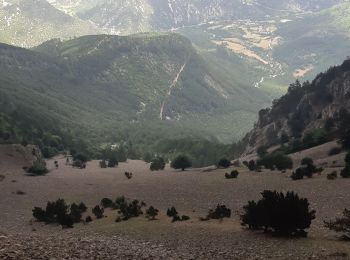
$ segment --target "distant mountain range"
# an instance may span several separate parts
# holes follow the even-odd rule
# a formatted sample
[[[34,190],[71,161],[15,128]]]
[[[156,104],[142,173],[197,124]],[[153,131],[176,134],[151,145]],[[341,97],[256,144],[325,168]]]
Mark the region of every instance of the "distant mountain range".
[[[203,1],[197,0],[133,0],[129,1],[121,0],[100,0],[96,1],[90,0],[77,0],[73,1],[67,0],[49,0],[54,6],[63,11],[77,16],[82,19],[91,21],[103,28],[112,33],[127,34],[138,32],[150,31],[167,30],[184,26],[196,25],[207,22],[216,20],[249,19],[258,20],[273,16],[282,16],[291,13],[296,13],[322,10],[340,2],[340,0],[313,0],[309,1],[295,0],[284,0],[280,1],[262,0],[207,0]]]

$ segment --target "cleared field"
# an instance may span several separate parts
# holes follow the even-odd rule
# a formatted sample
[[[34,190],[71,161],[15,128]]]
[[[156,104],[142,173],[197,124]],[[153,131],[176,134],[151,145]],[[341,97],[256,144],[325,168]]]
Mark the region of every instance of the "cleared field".
[[[139,161],[129,161],[114,169],[99,169],[97,161],[90,162],[85,170],[73,169],[65,164],[65,158],[59,158],[59,169],[55,170],[53,160],[47,162],[51,172],[45,177],[26,177],[22,169],[24,161],[19,161],[17,153],[1,152],[0,174],[6,177],[0,183],[1,194],[0,199],[0,259],[13,255],[20,259],[76,258],[121,259],[266,259],[347,259],[350,254],[349,244],[337,240],[335,234],[330,232],[323,227],[323,221],[339,215],[345,207],[349,207],[350,196],[349,192],[350,180],[340,179],[333,181],[327,180],[326,173],[338,168],[327,168],[323,174],[312,179],[294,182],[289,178],[290,172],[284,173],[267,171],[260,173],[254,173],[240,167],[240,177],[235,180],[226,180],[224,176],[225,170],[198,169],[181,172],[170,169],[159,172],[150,172],[146,163]],[[292,190],[309,199],[311,205],[317,212],[317,217],[313,224],[307,239],[283,239],[244,230],[240,225],[239,216],[242,206],[250,200],[258,199],[261,191],[267,189],[285,191]],[[159,219],[151,222],[143,217],[120,223],[115,223],[117,212],[107,211],[104,219],[85,225],[81,224],[70,230],[63,230],[57,226],[49,226],[31,221],[31,211],[34,206],[45,206],[47,201],[63,198],[70,202],[84,202],[90,207],[96,206],[103,197],[115,198],[122,195],[134,199],[142,200],[160,210]],[[217,203],[223,203],[234,211],[232,220],[201,222],[198,218],[205,215],[210,208],[214,208]],[[173,224],[165,215],[167,207],[175,206],[180,213],[191,216],[191,221]],[[124,171],[132,171],[134,177],[129,181],[124,175]],[[17,195],[17,191],[23,191],[26,195]]]

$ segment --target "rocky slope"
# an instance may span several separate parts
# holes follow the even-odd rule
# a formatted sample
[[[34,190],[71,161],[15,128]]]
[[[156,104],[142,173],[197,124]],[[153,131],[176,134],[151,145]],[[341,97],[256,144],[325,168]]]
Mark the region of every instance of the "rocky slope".
[[[290,139],[303,137],[307,134],[319,129],[325,130],[331,133],[342,131],[344,120],[347,118],[350,107],[350,60],[347,60],[340,66],[330,68],[327,72],[319,74],[311,83],[307,82],[302,85],[298,82],[290,86],[287,94],[279,99],[274,101],[272,107],[259,111],[259,119],[254,128],[244,139],[249,143],[246,152],[254,151],[257,147],[264,145],[271,146],[280,143],[283,135],[283,139]],[[335,138],[340,135],[335,134]]]

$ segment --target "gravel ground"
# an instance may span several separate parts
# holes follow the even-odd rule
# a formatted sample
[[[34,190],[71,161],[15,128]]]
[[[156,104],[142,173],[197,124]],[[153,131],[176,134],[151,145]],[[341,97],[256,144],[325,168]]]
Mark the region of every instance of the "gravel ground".
[[[96,161],[90,162],[85,170],[73,169],[65,164],[64,158],[59,159],[59,169],[54,169],[53,161],[47,162],[51,172],[45,177],[25,177],[22,167],[26,161],[14,151],[0,146],[0,175],[5,177],[0,182],[0,259],[350,259],[350,244],[336,240],[336,235],[323,228],[323,221],[340,215],[345,207],[350,207],[350,180],[339,179],[331,182],[326,179],[326,173],[337,168],[326,169],[325,173],[312,179],[294,182],[289,179],[290,172],[285,173],[273,172],[254,173],[241,169],[239,179],[227,181],[224,177],[225,170],[209,170],[198,169],[180,172],[169,169],[153,173],[148,170],[149,165],[139,161],[124,162],[116,169],[100,169]],[[309,199],[311,206],[317,213],[317,218],[313,223],[307,239],[283,239],[243,230],[239,223],[239,213],[242,207],[249,200],[258,199],[262,190],[275,189],[282,191],[292,190]],[[103,197],[115,198],[122,195],[134,199],[139,199],[159,209],[161,213],[158,220],[151,222],[142,217],[121,223],[115,223],[116,212],[106,211],[107,218],[96,220],[88,225],[79,224],[70,230],[62,230],[59,226],[43,225],[32,220],[31,211],[34,206],[44,207],[47,201],[63,198],[70,202],[84,202],[90,207],[96,206]],[[209,208],[215,207],[217,203],[224,203],[235,212],[232,220],[201,222],[197,218],[205,215]],[[191,221],[172,224],[165,214],[166,209],[174,205],[179,212],[191,216]],[[124,177],[124,171],[132,171],[134,176],[130,181]],[[19,195],[18,190],[26,194]]]

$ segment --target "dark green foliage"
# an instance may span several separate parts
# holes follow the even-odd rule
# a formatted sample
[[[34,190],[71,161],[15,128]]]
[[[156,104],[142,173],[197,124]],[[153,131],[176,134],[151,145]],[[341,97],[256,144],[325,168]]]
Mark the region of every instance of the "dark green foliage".
[[[142,208],[146,206],[146,204],[137,200],[134,200],[129,203],[126,199],[125,197],[120,197],[116,199],[115,204],[115,209],[117,209],[120,215],[117,219],[116,222],[129,220],[131,218],[137,217],[143,214]]]
[[[151,153],[147,152],[142,156],[142,159],[147,163],[151,163],[152,159],[154,158]]]
[[[176,207],[172,207],[168,209],[167,212],[167,216],[169,217],[173,217],[177,215],[178,215],[178,213],[176,209],[174,208]]]
[[[113,168],[117,166],[118,166],[118,163],[119,165],[117,158],[115,157],[111,157],[113,158],[109,158],[108,162],[108,166],[109,168]]]
[[[350,210],[346,209],[344,209],[343,216],[342,218],[338,218],[333,221],[325,222],[325,226],[331,230],[342,234],[341,237],[341,239],[348,241],[350,241]]]
[[[349,151],[346,155],[344,162],[345,160],[345,168],[341,171],[340,175],[344,178],[350,178],[350,153]]]
[[[300,180],[304,178],[305,174],[304,169],[302,168],[297,168],[295,172],[293,172],[291,176],[292,180]]]
[[[133,173],[129,172],[125,172],[124,174],[127,179],[131,179],[133,177]]]
[[[205,218],[201,218],[202,221],[204,221],[212,219],[217,219],[230,218],[231,216],[231,210],[224,205],[220,205],[219,203],[215,209],[216,210],[209,210],[209,212],[207,216]]]
[[[103,160],[99,162],[100,167],[103,168],[107,168],[107,164],[105,160]]]
[[[86,213],[87,208],[84,203],[81,203],[78,205],[74,203],[70,206],[70,215],[74,223],[78,223],[82,221],[82,215],[85,211]]]
[[[190,160],[187,156],[182,155],[178,155],[171,163],[171,167],[175,169],[181,169],[183,172],[186,168],[190,168],[192,165],[192,164]]]
[[[158,215],[159,210],[155,208],[152,206],[150,206],[146,211],[146,218],[148,218],[150,220],[155,220],[157,215]]]
[[[187,221],[191,218],[188,216],[184,215],[180,217],[179,214],[175,208],[176,207],[170,207],[172,208],[168,208],[167,212],[167,216],[171,218],[172,218],[172,222],[183,221]]]
[[[262,194],[262,198],[258,202],[250,201],[244,208],[244,213],[241,217],[242,225],[254,230],[263,230],[266,232],[273,232],[281,235],[290,236],[295,235],[300,236],[298,235],[306,236],[307,234],[304,230],[309,228],[313,219],[315,219],[315,211],[309,209],[309,204],[307,199],[301,198],[293,192],[281,193],[274,191],[264,191]]]
[[[346,165],[344,169],[342,169],[340,175],[342,176],[340,177],[346,178],[350,178],[350,165]]]
[[[220,168],[224,168],[225,169],[230,167],[231,165],[231,164],[230,160],[226,159],[227,158],[224,158],[220,159],[218,163],[217,162],[217,166]]]
[[[46,162],[43,160],[39,160],[39,159],[35,161],[32,166],[27,169],[27,173],[31,174],[32,175],[37,176],[44,175],[48,173],[48,169],[46,167]]]
[[[286,132],[282,132],[280,139],[280,142],[282,145],[289,142],[289,137],[287,133]]]
[[[104,217],[104,209],[102,208],[98,205],[96,205],[92,210],[92,212],[98,220],[99,219],[100,219]]]
[[[305,166],[309,165],[313,165],[313,160],[310,158],[306,157],[301,160],[301,165],[307,165]]]
[[[85,154],[81,153],[76,153],[78,154],[72,154],[74,162],[75,161],[79,161],[83,163],[87,163],[85,162],[89,161],[89,157]]]
[[[229,173],[225,173],[225,178],[228,179],[233,179],[238,177],[239,173],[237,170],[233,170],[229,175]]]
[[[155,171],[164,170],[164,169],[166,165],[166,164],[163,158],[161,157],[156,157],[158,158],[154,158],[151,162],[150,169],[151,171]]]
[[[33,210],[33,216],[40,222],[44,222],[48,224],[57,223],[65,227],[72,228],[74,223],[78,223],[82,221],[81,216],[82,218],[82,213],[86,211],[86,207],[85,204],[81,203],[78,205],[74,203],[69,207],[63,199],[59,199],[53,202],[48,202],[45,210],[41,209],[43,208],[35,207]],[[70,211],[67,210],[70,209]]]
[[[112,200],[108,198],[104,198],[102,199],[100,204],[101,204],[103,208],[113,208],[114,206],[114,204]]]
[[[265,146],[260,146],[259,148],[258,146],[257,153],[260,158],[261,158],[267,155],[268,151],[267,152],[267,147]]]
[[[261,158],[257,163],[259,166],[263,166],[267,169],[273,170],[276,168],[281,171],[281,170],[292,169],[293,167],[293,162],[291,158],[280,152],[275,152]]]
[[[288,145],[285,145],[279,149],[283,152],[287,154],[298,152],[307,149],[323,144],[331,140],[330,136],[329,138],[329,133],[324,129],[317,129],[312,132],[307,133],[302,139],[298,137],[297,137],[288,143]]]
[[[85,222],[88,223],[92,222],[92,220],[91,216],[87,216],[85,219]]]
[[[339,154],[342,152],[342,148],[338,147],[336,147],[332,148],[330,151],[329,149],[328,155],[331,156]]]
[[[256,162],[254,160],[250,160],[248,164],[248,166],[247,166],[250,171],[255,171],[257,168]]]
[[[86,167],[86,163],[80,160],[74,160],[72,164],[73,168],[85,169]]]
[[[243,163],[243,165],[247,167],[248,169],[249,167],[248,168],[249,164],[249,163],[250,162],[246,161],[241,162]]]
[[[338,178],[338,174],[337,171],[333,171],[332,173],[328,174],[327,175],[327,179],[330,180],[334,180]]]

